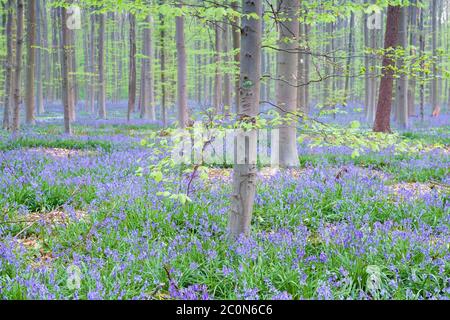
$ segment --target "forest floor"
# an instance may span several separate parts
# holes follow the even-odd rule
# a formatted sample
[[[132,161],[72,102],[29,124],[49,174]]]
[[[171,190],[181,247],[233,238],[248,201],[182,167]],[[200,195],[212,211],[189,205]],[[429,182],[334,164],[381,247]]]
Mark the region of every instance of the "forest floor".
[[[388,150],[364,153],[354,159],[350,148],[299,146],[301,167],[292,171],[277,171],[262,167],[259,174],[251,237],[230,244],[226,234],[231,189],[229,168],[209,168],[208,179],[195,181],[191,201],[183,204],[163,198],[164,182],[157,183],[146,174],[137,174],[138,168],[148,166],[155,151],[139,142],[157,128],[157,124],[142,121],[102,120],[79,121],[74,126],[74,137],[63,136],[60,118],[48,122],[49,114],[35,128],[23,132],[18,139],[11,139],[7,133],[0,130],[0,299],[178,299],[390,299],[450,298],[450,154],[450,127],[443,121],[441,126],[423,129],[417,128],[401,134],[412,145],[419,142],[427,147],[415,152],[404,153]]]

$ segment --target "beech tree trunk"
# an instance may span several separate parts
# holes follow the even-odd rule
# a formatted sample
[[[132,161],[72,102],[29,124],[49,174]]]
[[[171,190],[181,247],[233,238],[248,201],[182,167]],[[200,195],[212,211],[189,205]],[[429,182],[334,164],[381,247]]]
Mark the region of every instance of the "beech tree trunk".
[[[293,119],[292,114],[297,111],[297,90],[298,54],[296,51],[298,47],[298,42],[299,22],[298,18],[299,0],[279,0],[278,5],[280,17],[284,20],[279,24],[279,36],[277,56],[277,70],[276,97],[277,105],[281,110],[280,115],[284,118],[283,123],[279,128],[279,145],[280,147],[279,154],[280,167],[294,167],[299,165],[296,137],[296,127],[297,119]]]
[[[242,51],[240,63],[240,93],[241,101],[239,111],[239,120],[253,122],[259,111],[260,84],[261,70],[261,33],[262,5],[261,0],[242,0],[242,13],[243,13],[241,34],[242,38]],[[233,172],[233,190],[229,220],[228,231],[231,239],[235,239],[241,235],[249,235],[256,188],[256,153],[257,135],[256,130],[251,130],[237,135],[237,141],[246,142],[241,144],[244,150],[238,151],[234,158],[241,156],[243,161],[235,161]],[[255,19],[247,15],[256,14],[260,19]],[[235,150],[240,148],[235,145]]]
[[[353,39],[354,37],[354,28],[355,22],[354,24],[355,17],[354,19],[354,14],[352,11],[350,18],[350,26],[348,42],[348,56],[346,64],[346,71],[345,86],[344,91],[347,104],[350,98],[350,84],[351,64],[352,59],[351,56],[353,55],[354,47]]]
[[[105,69],[105,51],[104,47],[105,43],[105,14],[99,14],[99,23],[98,46],[98,71],[99,79],[98,84],[99,86],[98,99],[99,117],[102,119],[106,119],[107,115],[106,114],[106,92]]]
[[[88,108],[90,113],[93,114],[95,113],[95,84],[97,80],[96,74],[97,74],[95,66],[95,48],[96,50],[95,41],[95,24],[96,16],[93,14],[91,14],[90,19],[90,42],[89,44],[90,48],[89,65],[90,63],[89,88],[89,104]]]
[[[71,116],[74,100],[72,96],[71,98],[72,92],[71,88],[72,84],[72,77],[70,73],[70,66],[72,46],[70,39],[70,34],[71,30],[67,26],[66,22],[68,17],[67,10],[64,6],[61,10],[62,10],[62,40],[61,38],[62,46],[62,60],[61,64],[62,76],[63,103],[64,111],[64,123],[65,133],[69,135],[72,134],[71,121]]]
[[[36,97],[35,101],[37,113],[42,114],[44,113],[43,90],[42,64],[43,60],[42,50],[41,47],[43,46],[42,39],[42,25],[43,17],[42,13],[41,0],[35,0],[36,16],[36,44],[38,48],[35,52],[35,58],[36,64],[35,71],[37,76],[36,81],[37,88],[36,89]]]
[[[222,77],[220,69],[222,49],[222,41],[223,35],[222,30],[218,22],[215,27],[215,71],[214,90],[213,103],[213,107],[217,114],[222,113]]]
[[[166,114],[167,116],[166,107],[166,86],[165,63],[166,59],[165,52],[165,30],[164,17],[161,13],[159,17],[160,23],[160,42],[161,46],[160,57],[160,64],[161,98],[161,110],[163,126],[166,127],[167,125],[167,121]],[[165,2],[162,0],[160,0],[160,4],[162,4]]]
[[[411,46],[410,53],[413,57],[416,53],[417,37],[418,30],[417,25],[417,15],[418,17],[417,10],[417,0],[413,0],[412,5],[409,9],[410,15],[410,44]],[[416,89],[416,76],[412,76],[409,80],[408,91],[408,116],[412,116],[416,115],[415,101]]]
[[[226,71],[224,75],[224,90],[223,103],[225,110],[226,113],[228,114],[231,109],[232,91],[231,83],[231,79],[229,71]],[[225,64],[228,70],[229,64],[229,27],[227,23],[223,23],[224,33],[223,31],[224,39],[224,47],[223,47],[225,55],[224,60]]]
[[[239,20],[237,17],[233,22],[232,31],[232,35],[233,49],[235,53],[234,56],[234,61],[236,65],[239,65],[240,61],[240,50],[241,32],[239,26]],[[238,112],[240,103],[240,99],[239,95],[240,89],[240,81],[239,77],[235,77],[235,109],[234,109],[236,113]],[[238,1],[233,1],[231,4],[231,8],[235,11],[238,11]]]
[[[11,118],[10,120],[13,93],[12,88],[14,87],[10,84],[13,82],[13,33],[13,0],[8,0],[6,6],[7,14],[6,31],[7,53],[6,61],[5,90],[4,112],[3,117],[3,128],[9,131],[11,124]]]
[[[14,85],[14,96],[13,119],[12,130],[15,134],[19,130],[20,124],[20,115],[21,93],[21,68],[22,60],[23,38],[23,31],[24,9],[24,5],[23,0],[17,0],[17,7],[16,46],[15,64]]]
[[[135,112],[136,90],[136,22],[135,15],[129,12],[130,32],[130,40],[129,45],[130,43],[129,56],[129,73],[128,96],[128,109],[127,118],[129,122],[130,120],[131,113]]]
[[[439,99],[438,80],[437,75],[438,77],[437,63],[435,60],[433,63],[433,69],[432,76],[433,76],[431,84],[431,104],[433,111],[433,115],[439,108]],[[437,60],[437,43],[438,21],[438,16],[437,4],[438,6],[437,0],[432,0],[432,11],[431,15],[432,29],[432,47],[433,55]]]
[[[145,119],[155,120],[154,100],[153,85],[153,80],[151,67],[152,65],[151,27],[152,23],[152,19],[150,15],[148,15],[145,21],[146,23],[144,27],[143,34],[143,52],[145,57],[142,59],[141,92],[141,117]]]
[[[400,78],[396,81],[398,82],[397,91],[398,98],[397,99],[397,120],[400,127],[404,129],[408,126],[408,76],[407,74],[408,70],[402,70],[405,69],[405,61],[402,57],[401,59],[399,59],[398,67],[401,73]],[[407,38],[408,22],[408,7],[402,7],[401,10],[399,26],[399,36],[398,43],[401,47],[405,49],[405,55],[408,44]]]
[[[178,97],[177,101],[178,107],[178,120],[180,128],[185,128],[187,124],[188,120],[187,103],[187,82],[186,84],[187,78],[186,53],[185,43],[184,26],[184,16],[176,16],[176,36],[177,58],[177,89]],[[181,9],[181,4],[179,6]]]
[[[393,68],[394,66],[394,61],[388,55],[389,51],[396,46],[398,37],[399,26],[401,10],[401,7],[397,6],[388,6],[384,48],[386,52],[383,57],[382,68],[383,66],[382,76],[380,84],[379,94],[375,120],[373,130],[377,132],[391,133],[390,122],[390,118],[392,103],[393,80],[394,72]]]
[[[421,71],[420,75],[421,79],[419,87],[420,105],[420,116],[422,123],[424,120],[424,114],[425,94],[425,87],[424,82],[425,74],[423,70],[424,70],[424,64],[425,63],[421,62]],[[421,56],[424,54],[425,50],[425,45],[424,24],[424,9],[420,7],[419,22],[419,55]]]
[[[28,0],[27,5],[27,9],[28,13],[27,18],[27,58],[26,69],[27,73],[26,78],[26,93],[25,97],[26,113],[26,124],[35,124],[35,80],[35,65],[36,27],[36,13],[35,0]]]

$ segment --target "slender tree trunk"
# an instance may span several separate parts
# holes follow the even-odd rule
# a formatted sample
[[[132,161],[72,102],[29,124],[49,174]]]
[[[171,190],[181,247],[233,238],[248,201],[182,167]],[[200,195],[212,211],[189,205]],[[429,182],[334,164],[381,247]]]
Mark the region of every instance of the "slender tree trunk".
[[[142,66],[141,85],[141,117],[145,119],[155,120],[154,104],[153,83],[151,67],[152,65],[152,58],[151,35],[151,31],[152,19],[149,14],[146,19],[146,24],[143,31],[143,51],[145,56],[142,60],[143,68]]]
[[[25,97],[26,113],[26,124],[35,124],[35,112],[36,114],[35,105],[35,62],[36,54],[35,56],[36,36],[36,7],[34,1],[36,0],[28,0],[27,5],[28,16],[27,23],[27,58],[26,69],[27,73],[26,78],[26,93]]]
[[[306,96],[305,91],[306,87],[305,74],[305,65],[306,61],[304,59],[306,55],[302,53],[298,53],[298,78],[297,99],[297,103],[298,111],[306,114],[307,112],[306,99],[305,101]],[[304,41],[305,33],[305,25],[303,22],[299,24],[299,42],[301,45]],[[306,46],[302,46],[299,48],[303,51],[306,51]]]
[[[130,122],[131,113],[135,112],[136,90],[136,29],[135,31],[136,26],[136,22],[135,15],[129,12],[130,32],[130,43],[129,41],[130,46],[129,51],[129,73],[128,96],[128,111],[127,118]]]
[[[373,130],[376,132],[383,132],[387,133],[391,132],[390,123],[390,118],[392,102],[393,80],[394,73],[393,69],[394,65],[394,61],[389,56],[389,52],[397,43],[401,7],[397,6],[389,6],[388,9],[386,26],[385,41],[384,47],[386,51],[384,55],[382,64],[383,68],[381,81],[380,85],[378,102],[374,126]]]
[[[411,46],[410,53],[413,57],[416,55],[417,35],[418,30],[417,25],[417,0],[413,0],[410,9],[409,7],[410,17],[410,44]],[[414,75],[410,78],[408,88],[408,115],[413,117],[416,113],[415,103],[416,87],[416,76]]]
[[[102,119],[106,119],[107,115],[106,114],[106,92],[105,69],[105,64],[104,66],[105,58],[105,47],[104,49],[105,41],[105,14],[99,14],[99,23],[98,46],[98,64],[99,86],[98,99],[99,117]]]
[[[351,64],[351,56],[353,55],[354,47],[353,38],[354,28],[355,22],[354,24],[355,17],[354,19],[354,14],[352,11],[350,18],[350,26],[348,42],[348,55],[346,64],[346,68],[345,89],[344,87],[346,103],[347,103],[350,98],[350,84]]]
[[[160,66],[161,74],[160,72],[161,90],[161,109],[163,126],[165,127],[167,126],[166,99],[166,79],[165,72],[166,74],[165,65],[166,60],[165,51],[165,30],[164,17],[161,13],[159,17],[160,23],[160,29],[161,27],[160,36],[161,49],[160,56]],[[160,4],[163,4],[164,1],[160,0]]]
[[[13,0],[8,0],[6,7],[7,12],[6,33],[7,51],[6,64],[5,87],[5,100],[4,105],[3,124],[3,128],[7,130],[10,128],[11,124],[10,113],[11,115],[12,97],[13,93],[11,89],[14,87],[10,84],[13,82],[14,75],[13,77]]]
[[[246,121],[254,121],[259,112],[260,82],[261,72],[260,68],[261,64],[261,31],[262,5],[261,0],[242,0],[242,12],[244,15],[242,19],[242,52],[240,64],[240,90],[241,102],[239,112],[240,119]],[[235,155],[238,159],[243,155],[243,161],[236,161],[233,172],[233,190],[231,208],[229,219],[228,231],[231,239],[235,239],[241,235],[249,235],[256,188],[256,155],[257,135],[256,130],[251,130],[237,135],[237,142],[241,141],[240,145],[246,145]],[[256,14],[260,19],[251,18],[250,14]],[[236,149],[240,149],[238,145]]]
[[[43,3],[41,8],[42,20],[42,39],[43,47],[47,49],[43,52],[43,56],[44,62],[43,60],[45,79],[44,77],[45,82],[43,81],[45,95],[44,96],[46,104],[51,98],[53,96],[51,80],[51,70],[50,59],[52,50],[49,45],[49,38],[48,21],[47,4],[47,0],[43,0]]]
[[[95,41],[95,24],[96,16],[93,14],[91,14],[90,19],[90,44],[89,42],[90,50],[90,54],[89,59],[90,59],[89,92],[89,112],[93,115],[95,112],[95,84],[97,79],[96,74],[97,74],[95,64],[95,48],[96,50]]]
[[[234,56],[234,61],[236,65],[239,65],[240,61],[240,50],[241,34],[239,26],[239,20],[237,17],[233,22],[232,31],[232,35],[233,49],[235,53]],[[240,99],[239,95],[240,89],[240,81],[239,77],[236,76],[235,85],[235,109],[236,113],[238,112],[240,103]],[[232,1],[231,6],[231,7],[234,11],[238,11],[238,1]]]
[[[422,123],[424,120],[424,114],[425,94],[425,86],[424,81],[425,77],[424,68],[424,64],[425,63],[421,62],[420,83],[419,87],[420,103],[420,116]],[[422,56],[425,52],[425,46],[424,23],[424,9],[420,7],[419,22],[419,55]]]
[[[60,21],[59,17],[58,8],[51,8],[52,34],[52,61],[61,61],[60,58],[59,41],[60,43],[59,35],[60,31],[59,22]],[[61,96],[60,87],[60,82],[56,80],[60,78],[60,73],[59,64],[55,63],[51,63],[52,73],[52,80],[50,84],[52,87],[52,92],[53,94],[50,100],[53,102],[57,100]]]
[[[280,115],[284,118],[284,122],[279,129],[280,148],[279,153],[280,166],[285,167],[291,167],[298,166],[299,162],[298,157],[296,135],[296,119],[292,119],[291,114],[297,112],[297,90],[296,85],[297,83],[298,59],[296,51],[298,44],[299,18],[298,20],[299,1],[295,0],[279,0],[278,5],[280,17],[284,20],[279,26],[279,36],[277,58],[277,70],[276,97],[278,108],[281,109]]]
[[[407,70],[402,70],[406,68],[405,58],[399,59],[398,68],[400,71],[400,77],[397,81],[398,85],[397,90],[398,99],[397,100],[397,118],[399,126],[404,129],[408,127],[408,79]],[[402,7],[400,16],[398,42],[399,46],[405,49],[405,56],[408,44],[407,40],[408,23],[408,7]]]
[[[226,71],[224,75],[224,92],[223,103],[226,110],[225,111],[227,115],[231,109],[232,93],[231,79],[229,71],[227,71]],[[225,55],[224,60],[227,70],[229,70],[229,27],[227,23],[223,23],[224,31],[224,51]]]
[[[71,58],[72,44],[70,40],[70,31],[65,22],[68,18],[67,9],[63,7],[62,9],[62,36],[61,40],[62,48],[62,60],[61,64],[62,76],[63,103],[64,111],[64,121],[65,133],[69,135],[72,134],[71,123],[71,110],[74,106],[73,105],[74,100],[72,96],[72,92],[71,88],[72,84],[72,77],[70,71],[70,64]]]
[[[180,128],[185,128],[188,121],[186,81],[187,81],[186,51],[185,45],[184,24],[184,16],[176,16],[176,36],[177,58],[177,73],[178,113],[178,120]],[[178,6],[181,8],[181,5]]]
[[[36,44],[38,48],[35,52],[36,70],[35,70],[37,77],[36,81],[37,85],[36,92],[36,99],[35,101],[38,114],[43,114],[44,112],[43,92],[42,67],[42,45],[42,9],[40,0],[35,0],[37,22],[36,23]]]
[[[16,44],[15,71],[14,82],[14,97],[13,120],[12,130],[15,134],[19,130],[20,122],[20,115],[21,93],[21,68],[22,60],[23,38],[23,31],[24,9],[24,5],[23,0],[17,0],[17,11]]]
[[[216,67],[215,73],[214,88],[213,107],[217,114],[222,113],[222,78],[220,68],[221,63],[222,47],[222,42],[223,38],[222,29],[217,22],[215,29],[215,69]]]
[[[438,22],[438,18],[437,13],[438,15],[437,4],[438,6],[437,0],[432,0],[432,12],[431,16],[432,28],[432,48],[434,60],[433,65],[433,70],[432,74],[433,76],[431,86],[431,105],[433,110],[433,114],[437,113],[439,108],[440,108],[439,104],[438,77],[437,54],[437,44]]]

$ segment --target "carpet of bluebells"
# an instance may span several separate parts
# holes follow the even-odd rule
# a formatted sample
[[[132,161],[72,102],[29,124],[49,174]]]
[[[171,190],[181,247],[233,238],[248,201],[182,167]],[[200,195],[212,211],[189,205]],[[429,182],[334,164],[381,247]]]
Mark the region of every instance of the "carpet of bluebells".
[[[226,234],[231,188],[227,168],[206,180],[196,179],[190,202],[183,204],[163,198],[164,182],[157,183],[146,174],[136,175],[138,168],[149,165],[155,150],[141,145],[140,141],[161,124],[140,120],[126,122],[121,108],[111,111],[110,120],[94,120],[81,116],[74,125],[74,137],[63,136],[59,109],[55,107],[42,116],[34,128],[25,130],[15,139],[0,130],[0,299],[445,299],[450,298],[450,209],[449,197],[450,137],[449,116],[444,114],[438,118],[414,119],[411,128],[401,134],[412,146],[419,141],[428,147],[406,154],[398,153],[392,148],[376,153],[368,152],[352,159],[352,149],[345,147],[309,147],[305,142],[299,145],[301,169],[259,176],[251,237],[230,242]],[[378,270],[376,288],[370,286],[370,271]],[[74,265],[79,272],[79,283],[70,283]],[[348,115],[340,115],[335,121],[347,121]]]

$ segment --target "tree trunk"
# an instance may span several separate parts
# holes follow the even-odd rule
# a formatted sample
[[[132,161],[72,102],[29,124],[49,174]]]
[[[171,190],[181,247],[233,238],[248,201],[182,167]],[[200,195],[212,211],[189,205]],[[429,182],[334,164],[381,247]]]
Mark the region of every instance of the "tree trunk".
[[[234,56],[234,61],[236,65],[239,65],[240,61],[240,48],[241,34],[239,26],[239,19],[237,18],[233,21],[232,32],[233,49],[235,53]],[[239,77],[235,77],[235,109],[234,109],[236,113],[238,112],[240,103],[240,99],[239,95],[240,89],[240,81]],[[239,10],[238,9],[238,1],[233,1],[231,4],[231,8],[235,11]]]
[[[71,110],[74,106],[73,105],[74,100],[72,96],[71,98],[72,92],[71,88],[72,84],[72,79],[70,67],[71,56],[72,46],[70,39],[70,34],[71,30],[67,26],[66,22],[68,17],[67,10],[63,6],[61,19],[62,23],[62,36],[61,40],[62,48],[62,60],[61,64],[62,78],[63,102],[64,112],[64,121],[65,133],[69,135],[72,134],[71,123]]]
[[[136,26],[136,22],[135,15],[129,12],[130,32],[130,40],[129,45],[130,43],[129,54],[129,73],[128,96],[128,107],[127,120],[130,121],[131,113],[135,112],[136,90],[136,32],[135,28]]]
[[[299,162],[298,157],[296,135],[296,119],[293,119],[291,115],[297,111],[297,90],[296,86],[297,82],[298,60],[298,53],[295,53],[298,46],[298,40],[299,22],[298,17],[299,1],[295,0],[279,0],[278,6],[280,17],[284,20],[279,25],[279,36],[277,56],[277,72],[276,95],[277,105],[281,110],[280,114],[283,118],[284,123],[280,126],[279,131],[280,146],[279,155],[280,166],[285,167],[293,167],[298,166]]]
[[[35,51],[36,71],[37,79],[36,98],[35,102],[37,111],[39,115],[44,114],[43,91],[42,63],[43,62],[42,57],[43,57],[41,48],[43,44],[42,43],[42,19],[43,17],[42,12],[41,1],[37,0],[35,2],[37,19],[36,20],[36,44],[39,48]]]
[[[166,108],[166,88],[165,63],[166,59],[165,52],[165,32],[164,17],[161,13],[159,17],[161,30],[160,33],[160,42],[161,46],[160,59],[160,66],[161,96],[161,110],[163,126],[166,127],[167,123],[166,115],[167,117]],[[162,0],[160,0],[160,4],[162,4],[165,2]]]
[[[420,116],[422,123],[424,120],[424,114],[425,94],[425,87],[424,82],[425,74],[423,70],[424,70],[424,64],[425,63],[421,62],[421,68],[420,77],[421,79],[419,87],[420,103]],[[422,56],[425,52],[425,46],[424,23],[424,8],[420,8],[419,21],[419,56]]]
[[[106,92],[105,71],[105,67],[104,63],[105,59],[105,51],[104,47],[105,43],[104,44],[105,38],[105,14],[99,14],[99,23],[98,46],[98,69],[99,80],[98,82],[99,86],[98,99],[99,117],[102,119],[106,119],[107,115],[106,114]]]
[[[231,109],[232,92],[230,72],[228,71],[229,69],[229,27],[227,23],[223,23],[224,33],[224,51],[225,55],[224,60],[227,70],[224,75],[224,91],[223,104],[225,109],[225,113],[228,114]]]
[[[397,102],[397,120],[400,128],[405,129],[408,125],[408,79],[407,70],[402,70],[406,68],[404,58],[400,58],[398,64],[398,68],[400,71],[400,77],[397,81],[398,84],[397,89],[397,93],[398,97]],[[401,10],[399,26],[398,45],[405,49],[405,55],[407,54],[406,51],[408,44],[408,7],[402,7]]]
[[[26,93],[25,97],[26,113],[26,124],[35,124],[35,94],[34,90],[35,86],[35,61],[36,31],[36,13],[35,0],[28,0],[27,5],[28,14],[27,25],[27,61],[26,66],[27,70],[26,81]]]
[[[261,0],[242,0],[242,12],[244,15],[242,19],[242,53],[240,63],[240,92],[241,102],[239,112],[240,119],[246,121],[254,121],[259,112],[259,107],[261,67],[261,30],[262,8]],[[228,231],[231,239],[235,239],[241,235],[249,235],[256,188],[256,153],[257,135],[256,130],[251,130],[237,135],[237,141],[245,142],[240,145],[245,145],[244,149],[243,161],[235,161],[233,173],[233,190],[231,208],[229,219]],[[253,19],[249,14],[256,14],[260,19]],[[243,152],[236,152],[238,154],[234,156],[238,158]]]
[[[417,35],[418,30],[417,27],[417,0],[413,0],[410,9],[409,7],[410,17],[410,44],[411,46],[410,53],[413,57],[416,55]],[[409,79],[408,92],[408,116],[412,116],[416,115],[415,101],[416,89],[416,76],[414,75]]]
[[[432,12],[431,16],[432,28],[432,48],[434,60],[433,65],[431,89],[431,105],[433,110],[433,114],[435,114],[439,108],[439,100],[438,81],[437,51],[437,41],[438,23],[438,19],[437,0],[432,0]]]
[[[21,80],[20,76],[21,72],[22,57],[23,41],[23,31],[24,9],[24,5],[23,0],[17,0],[17,11],[16,44],[15,69],[14,84],[14,98],[13,119],[12,131],[16,134],[20,126],[20,114],[21,92]]]
[[[90,62],[89,90],[89,106],[88,108],[91,114],[95,114],[95,84],[97,80],[96,73],[97,75],[95,64],[95,48],[96,50],[95,41],[95,24],[96,16],[93,14],[91,14],[90,19],[90,41],[89,45],[90,47],[90,54],[89,58]]]
[[[13,73],[13,0],[8,0],[6,8],[7,12],[6,33],[7,51],[6,64],[5,87],[5,98],[4,107],[3,124],[3,128],[7,130],[10,128],[11,124],[11,118],[10,120],[13,93],[12,88],[13,88],[12,83],[14,78]]]
[[[394,73],[393,69],[394,67],[394,61],[389,56],[389,52],[397,43],[401,7],[397,6],[389,6],[388,9],[386,27],[384,48],[386,52],[383,57],[382,68],[383,66],[382,76],[380,84],[378,103],[376,113],[375,121],[373,129],[376,132],[382,132],[389,133],[391,132],[390,123],[390,116],[392,104],[393,79]]]
[[[45,82],[43,81],[44,90],[45,94],[44,93],[45,102],[49,101],[53,95],[52,89],[51,78],[51,71],[50,58],[52,50],[49,45],[48,21],[47,6],[47,0],[43,0],[43,3],[41,8],[42,20],[42,39],[43,47],[47,49],[43,53],[44,63],[43,61],[44,66]]]
[[[353,39],[354,25],[355,25],[354,20],[354,14],[352,11],[350,18],[350,26],[348,42],[348,55],[346,64],[346,68],[345,89],[344,87],[346,103],[347,103],[350,98],[350,85],[351,63],[351,56],[353,55],[354,47]]]
[[[176,17],[176,36],[177,58],[177,89],[178,97],[177,101],[178,105],[178,120],[180,128],[185,128],[187,124],[188,120],[186,83],[187,79],[186,54],[185,42],[184,27],[184,16],[181,15]],[[181,9],[181,4],[179,6]]]
[[[218,114],[222,112],[222,78],[220,69],[222,50],[222,41],[223,39],[222,30],[218,22],[215,27],[215,73],[214,88],[213,107],[216,113]]]
[[[152,19],[149,14],[146,19],[146,23],[144,27],[143,34],[143,52],[145,57],[142,59],[141,92],[141,118],[155,120],[154,103],[153,84],[152,71],[151,72],[152,61],[151,31]]]
[[[298,78],[297,99],[297,103],[298,111],[307,114],[308,112],[308,108],[306,99],[307,79],[307,72],[308,68],[307,65],[308,61],[307,60],[308,54],[304,53],[298,53]],[[300,44],[306,43],[306,24],[302,22],[303,23],[299,23],[299,34]],[[303,45],[299,48],[304,52],[308,49],[306,45]]]

